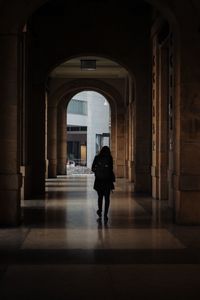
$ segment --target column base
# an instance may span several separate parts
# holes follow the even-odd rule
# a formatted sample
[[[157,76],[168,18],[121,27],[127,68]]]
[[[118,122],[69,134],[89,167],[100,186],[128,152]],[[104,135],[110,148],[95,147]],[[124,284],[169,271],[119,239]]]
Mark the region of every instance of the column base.
[[[57,175],[66,175],[66,160],[62,161],[64,162],[58,162],[57,167]]]
[[[49,160],[48,171],[48,178],[56,178],[57,174],[57,160],[56,162],[54,161]]]

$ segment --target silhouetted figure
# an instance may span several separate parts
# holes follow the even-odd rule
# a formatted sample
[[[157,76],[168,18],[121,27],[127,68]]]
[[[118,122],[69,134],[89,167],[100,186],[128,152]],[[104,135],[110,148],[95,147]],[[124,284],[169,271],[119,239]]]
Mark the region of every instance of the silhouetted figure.
[[[108,219],[108,213],[110,202],[110,191],[115,189],[114,188],[115,176],[113,170],[113,159],[110,150],[108,146],[103,146],[99,154],[95,156],[94,160],[92,164],[92,170],[95,174],[95,178],[94,187],[98,194],[98,207],[97,214],[101,219],[102,213],[103,197],[105,198],[104,215],[104,219],[106,223]]]

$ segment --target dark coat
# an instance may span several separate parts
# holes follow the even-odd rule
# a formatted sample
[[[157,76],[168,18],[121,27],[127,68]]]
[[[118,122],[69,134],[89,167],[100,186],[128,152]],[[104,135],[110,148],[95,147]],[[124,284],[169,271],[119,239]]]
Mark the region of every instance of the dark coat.
[[[107,179],[98,179],[95,175],[94,187],[93,187],[97,192],[101,192],[104,193],[111,190],[114,190],[115,174],[114,176],[113,167],[113,160],[112,156],[107,156],[106,158],[108,161],[108,163],[110,171],[110,177]],[[95,174],[95,170],[97,165],[100,160],[101,162],[102,157],[101,155],[96,155],[92,164],[92,170]],[[105,159],[105,156],[104,157]]]

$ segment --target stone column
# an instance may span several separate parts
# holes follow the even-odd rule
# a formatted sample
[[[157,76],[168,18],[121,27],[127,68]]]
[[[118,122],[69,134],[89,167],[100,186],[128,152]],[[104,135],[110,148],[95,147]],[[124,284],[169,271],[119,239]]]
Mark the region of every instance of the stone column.
[[[134,122],[134,103],[132,102],[130,103],[129,104],[129,112],[128,110],[129,116],[129,121],[128,125],[129,131],[129,138],[128,153],[129,157],[128,164],[128,177],[129,181],[133,182],[134,180],[134,146],[135,148],[134,141],[134,130],[133,126]]]
[[[48,176],[48,166],[47,151],[47,140],[48,142],[47,130],[48,114],[48,94],[46,90],[45,97],[45,177],[47,180]]]
[[[176,96],[177,100],[175,110],[181,113],[176,114],[175,122],[176,134],[175,144],[176,150],[176,160],[174,180],[173,182],[176,196],[176,222],[184,224],[200,224],[200,89],[199,78],[200,62],[199,58],[200,48],[200,43],[198,31],[187,32],[187,27],[182,30],[182,33],[180,55],[180,77],[177,76],[176,87]]]
[[[57,125],[57,174],[60,175],[66,175],[66,170],[67,152],[67,136],[66,125],[67,127],[66,120],[66,105],[62,105],[64,104],[62,103],[58,106]]]
[[[157,34],[153,37],[152,66],[152,163],[151,167],[152,185],[152,194],[153,198],[159,198],[159,50],[157,38]]]
[[[48,168],[48,177],[51,178],[55,178],[57,174],[57,106],[48,105],[48,111],[47,130],[47,148]]]
[[[31,108],[30,125],[29,149],[30,153],[29,162],[30,160],[30,179],[31,185],[30,189],[31,193],[31,198],[34,198],[42,196],[43,198],[45,191],[45,87],[44,83],[33,83],[32,86]]]
[[[125,110],[125,116],[124,114],[125,120],[125,178],[127,178],[128,180],[129,174],[129,148],[130,136],[129,119],[129,88],[130,90],[129,84],[129,80],[128,75],[125,79],[124,90],[124,101],[126,109]]]
[[[116,176],[120,178],[124,178],[125,176],[125,125],[124,112],[122,107],[119,112],[118,110],[117,117],[117,148],[116,167]]]
[[[20,219],[20,195],[21,181],[19,151],[19,133],[18,110],[18,104],[19,100],[18,97],[19,93],[18,70],[19,66],[18,61],[18,36],[14,34],[7,35],[5,34],[0,36],[0,91],[1,95],[0,108],[0,145],[1,143],[0,152],[0,225],[15,225],[19,223]]]
[[[148,75],[146,69],[145,71],[146,66],[140,66],[140,70],[138,70],[136,80],[137,78],[136,87],[137,93],[136,97],[135,112],[135,119],[134,117],[135,122],[134,127],[135,135],[135,139],[134,143],[135,147],[134,152],[134,173],[135,171],[134,177],[135,181],[134,182],[134,192],[144,192],[149,193],[151,190],[151,178],[150,174],[151,156],[150,148],[151,138],[151,123],[150,98],[148,94]]]
[[[20,117],[21,133],[20,137],[21,147],[21,151],[20,168],[22,175],[22,180],[21,199],[25,200],[31,198],[31,178],[30,167],[29,163],[30,163],[29,139],[31,136],[30,129],[31,103],[30,90],[31,80],[30,73],[31,75],[30,68],[30,59],[29,54],[30,50],[29,37],[27,32],[23,32],[21,36],[21,45],[20,50],[21,66],[20,79],[21,93],[20,105],[21,113]]]
[[[159,115],[159,121],[158,119],[159,127],[159,131],[158,162],[159,173],[158,180],[158,196],[160,200],[164,200],[168,199],[168,180],[167,176],[168,170],[168,131],[168,117],[169,113],[168,109],[169,97],[169,69],[168,65],[169,57],[169,46],[167,42],[165,46],[164,44],[160,49],[160,54],[159,75],[160,73],[159,80],[160,80],[159,87],[160,85],[159,92],[159,109],[158,107]]]
[[[115,175],[117,176],[116,170],[117,168],[116,169],[117,146],[117,128],[116,111],[116,107],[112,104],[114,103],[110,102],[111,116],[111,136],[110,145],[113,158],[113,164]]]
[[[129,149],[130,137],[129,120],[129,109],[128,104],[126,108],[125,119],[125,177],[128,178],[129,176]]]
[[[152,28],[152,47],[153,45],[152,54],[152,165],[151,169],[152,181],[152,196],[157,199],[164,200],[168,200],[169,207],[172,207],[173,197],[173,193],[171,185],[171,178],[173,173],[174,153],[173,141],[174,139],[174,129],[172,125],[174,116],[174,64],[173,66],[174,56],[173,33],[169,31],[168,25],[160,20],[157,20]],[[163,28],[168,28],[164,32]]]
[[[135,104],[134,100],[135,87],[133,81],[131,77],[129,77],[129,86],[128,105],[128,180],[132,182],[134,181],[134,159],[135,145],[134,140],[135,142],[134,120],[135,117],[134,112],[134,106]]]

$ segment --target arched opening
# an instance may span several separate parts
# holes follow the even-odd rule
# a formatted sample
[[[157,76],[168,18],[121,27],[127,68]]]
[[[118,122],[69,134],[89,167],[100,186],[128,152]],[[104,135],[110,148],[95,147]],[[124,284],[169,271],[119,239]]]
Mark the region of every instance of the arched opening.
[[[85,36],[85,42],[79,45],[79,37],[73,44],[73,51],[69,48],[64,40],[60,38],[57,48],[58,53],[55,57],[50,45],[52,39],[49,35],[49,30],[54,37],[57,32],[56,27],[52,28],[46,26],[43,21],[48,16],[48,25],[53,26],[49,22],[52,18],[57,17],[64,22],[68,22],[57,15],[60,5],[66,5],[62,1],[58,4],[51,1],[35,13],[29,24],[29,29],[37,32],[38,38],[41,42],[46,50],[46,57],[35,51],[34,55],[36,60],[41,59],[41,63],[43,67],[40,66],[36,71],[37,74],[41,69],[41,77],[48,75],[46,86],[48,90],[48,107],[51,107],[52,111],[58,109],[58,103],[64,95],[79,89],[79,80],[85,80],[85,84],[84,89],[88,88],[87,83],[88,79],[92,80],[97,79],[102,82],[108,84],[120,94],[119,101],[114,100],[116,105],[116,119],[117,125],[116,129],[115,148],[114,146],[117,173],[118,177],[127,178],[134,183],[135,192],[139,192],[152,193],[155,198],[162,198],[158,192],[165,185],[166,190],[167,177],[160,179],[161,165],[159,158],[164,159],[158,150],[161,144],[160,138],[154,139],[155,134],[150,129],[154,130],[155,125],[151,120],[151,104],[153,112],[156,106],[151,103],[151,97],[148,92],[151,88],[151,84],[148,71],[151,66],[147,55],[150,51],[149,42],[149,29],[151,16],[155,17],[155,30],[152,25],[152,40],[154,35],[162,39],[165,34],[165,27],[163,19],[150,5],[144,2],[135,4],[129,8],[134,10],[135,21],[139,23],[141,27],[135,33],[141,39],[136,43],[131,43],[130,47],[134,52],[129,57],[125,55],[121,57],[120,53],[115,52],[115,59],[110,59],[111,55],[110,49],[111,45],[105,49],[97,50],[96,41],[93,46]],[[50,177],[55,177],[59,168],[58,162],[57,150],[54,145],[54,150],[51,157],[47,157],[49,173]],[[160,119],[158,117],[155,122],[157,122],[157,137],[163,133],[159,128]],[[74,36],[77,32],[77,26],[70,32],[67,27],[64,31],[68,32]],[[102,14],[102,6],[97,13],[97,19]],[[80,49],[78,53],[83,53],[82,57],[76,55],[76,49]],[[95,56],[94,53],[105,53],[105,56]],[[58,89],[57,100],[53,95]],[[161,138],[165,140],[167,132],[163,134]],[[116,43],[116,35],[112,32],[113,38]],[[96,65],[91,67],[87,67],[87,63]],[[88,42],[89,47],[85,47],[84,43]],[[51,143],[56,143],[56,140],[52,138]],[[52,10],[52,5],[56,7],[56,11]],[[84,63],[88,72],[84,72]],[[76,78],[76,87],[72,84]],[[63,89],[58,86],[62,83]],[[159,105],[155,110],[159,111]],[[128,66],[127,69],[121,66]],[[138,62],[136,57],[140,57]],[[54,126],[55,135],[57,134]],[[117,6],[118,14],[120,12]],[[112,21],[116,21],[114,17]],[[116,62],[120,60],[120,64]],[[126,49],[126,42],[124,46]],[[151,150],[151,143],[153,146]]]
[[[1,232],[1,297],[8,299],[35,299],[41,294],[43,298],[74,299],[94,299],[94,293],[97,299],[123,299],[146,298],[162,299],[173,298],[194,299],[199,292],[198,272],[199,254],[199,228],[174,225],[166,212],[171,208],[176,222],[189,225],[200,224],[200,136],[199,102],[200,96],[199,73],[200,68],[199,1],[139,0],[118,1],[110,0],[19,0],[0,0],[1,17],[0,22],[0,145],[0,225],[16,225],[21,221],[20,188],[24,187],[24,197],[23,210],[27,223],[22,220],[23,226],[15,230],[7,228]],[[107,99],[111,108],[112,147],[117,178],[117,188],[113,195],[108,226],[96,223],[95,195],[90,180],[64,180],[53,186],[57,178],[50,179],[45,199],[45,168],[53,176],[65,172],[66,160],[66,107],[68,102],[78,93],[91,90],[99,93]],[[107,71],[95,76],[97,70],[82,71],[72,64],[89,57],[90,62],[100,58],[100,63],[106,60]],[[125,70],[123,77],[119,71],[122,65]],[[168,208],[162,210],[163,199]]]
[[[176,160],[180,149],[179,141],[174,143],[174,136],[180,135],[179,126],[170,131],[171,125],[176,122],[179,111],[179,100],[178,75],[178,62],[176,58],[178,51],[177,27],[175,17],[176,13],[170,10],[164,1],[161,5],[156,1],[142,1],[130,2],[121,10],[123,5],[119,2],[114,9],[112,2],[99,4],[95,3],[91,6],[89,1],[78,3],[77,10],[79,18],[75,25],[71,27],[73,15],[69,16],[75,3],[67,3],[63,1],[43,1],[46,3],[33,13],[24,31],[25,38],[19,46],[21,56],[28,52],[28,69],[25,73],[30,75],[28,88],[31,95],[27,96],[25,91],[20,91],[23,96],[20,101],[28,107],[20,111],[22,116],[27,108],[29,112],[30,132],[21,132],[21,137],[30,136],[29,141],[21,144],[21,153],[25,147],[30,148],[20,162],[22,173],[31,177],[26,181],[33,186],[29,189],[32,193],[36,191],[38,195],[44,193],[44,187],[41,183],[44,179],[44,156],[45,150],[44,139],[45,121],[44,123],[45,97],[52,100],[55,96],[51,94],[52,78],[60,68],[60,79],[64,80],[61,73],[65,68],[65,60],[68,69],[66,90],[60,89],[57,98],[58,103],[65,93],[70,94],[78,90],[80,76],[75,73],[72,65],[77,60],[94,60],[99,57],[112,61],[112,69],[124,66],[123,85],[119,82],[119,74],[114,74],[109,78],[103,76],[95,78],[94,72],[80,78],[86,82],[84,88],[91,88],[87,84],[87,80],[97,80],[111,86],[115,94],[119,94],[120,101],[116,103],[116,141],[115,150],[117,173],[119,177],[127,178],[134,183],[135,192],[152,192],[153,197],[160,199],[167,199],[171,194],[170,206],[174,207],[174,173],[178,174],[174,168],[180,166]],[[109,99],[116,101],[116,97],[108,93]],[[38,116],[38,121],[31,117],[32,112]],[[39,139],[40,145],[35,151],[34,146]],[[148,59],[152,49],[152,60]],[[164,96],[164,90],[168,96],[168,101]],[[101,87],[96,87],[102,92],[105,90]],[[168,114],[172,114],[168,119],[164,118]],[[103,14],[105,22],[101,24]],[[118,22],[120,15],[123,22]],[[56,88],[58,77],[54,82]],[[168,149],[174,145],[173,151]],[[25,116],[22,123],[27,121]],[[85,18],[86,14],[92,18]],[[120,62],[117,67],[115,62]],[[28,128],[27,123],[23,128]],[[23,73],[23,81],[26,77]],[[49,105],[53,104],[47,100]],[[152,69],[152,76],[149,75]],[[118,30],[114,30],[115,25]],[[55,45],[51,41],[56,41]],[[28,168],[24,167],[27,163]],[[76,86],[73,85],[76,80]]]
[[[111,132],[107,129],[95,134],[93,132],[93,138],[98,141],[99,146],[104,144],[109,135],[113,138],[109,141],[115,164],[115,169],[118,177],[126,178],[127,174],[129,149],[126,133],[129,128],[125,129],[125,121],[121,112],[122,107],[126,112],[126,103],[128,103],[129,93],[133,88],[133,84],[127,71],[116,62],[100,57],[91,56],[89,57],[77,57],[62,64],[52,71],[49,76],[49,93],[48,100],[47,133],[48,137],[47,140],[48,152],[47,156],[48,162],[48,177],[56,177],[57,174],[65,174],[64,167],[60,168],[58,161],[66,162],[66,153],[64,158],[60,159],[60,148],[56,147],[57,139],[60,139],[56,127],[60,119],[64,121],[64,117],[60,117],[66,109],[66,106],[75,95],[81,92],[87,95],[86,91],[91,91],[103,99],[103,103],[109,105],[103,105],[104,110],[110,107],[110,121]],[[105,112],[99,110],[95,97],[91,102],[94,116],[92,118],[90,113],[90,122],[94,123],[101,122],[105,117]],[[96,70],[91,70],[80,68],[80,65],[83,60],[88,62],[88,60],[96,63]],[[95,149],[88,151],[87,158],[89,166],[96,153],[99,149]],[[63,136],[67,133],[61,133],[61,144],[63,140]],[[58,127],[64,128],[64,126],[58,125]],[[91,130],[95,126],[90,126]],[[133,156],[132,150],[131,155]]]
[[[111,115],[110,106],[106,98],[97,92],[89,91],[86,91],[75,94],[68,104],[67,109],[67,159],[68,173],[82,174],[91,173],[91,166],[95,155],[97,155],[102,147],[111,145]]]
[[[155,22],[158,27],[156,30],[160,31],[159,18],[162,24],[163,20],[159,13],[150,5],[152,1],[143,1],[140,3],[128,4],[122,15],[130,17],[129,13],[133,14],[135,22],[139,24],[136,34],[142,41],[138,40],[135,45],[132,41],[129,46],[131,55],[137,57],[139,52],[141,57],[140,62],[125,54],[119,44],[112,44],[117,49],[119,46],[120,51],[114,51],[115,60],[112,60],[112,68],[119,68],[114,61],[120,61],[121,65],[126,66],[129,71],[128,76],[126,70],[122,71],[127,75],[123,75],[125,80],[123,90],[120,91],[124,99],[123,110],[121,106],[121,118],[127,115],[124,126],[127,143],[124,155],[125,159],[125,166],[124,168],[123,157],[117,159],[121,162],[121,167],[118,163],[119,177],[126,177],[130,180],[135,182],[135,191],[140,192],[150,192],[153,188],[153,196],[159,197],[154,191],[155,181],[158,181],[157,177],[151,181],[150,174],[151,160],[154,160],[155,155],[150,153],[150,139],[151,131],[150,129],[153,125],[150,120],[150,97],[148,93],[150,87],[150,83],[148,78],[148,69],[150,66],[147,57],[150,47],[148,49],[149,30],[152,16],[156,20]],[[41,65],[37,64],[36,71],[37,77],[39,74],[41,81],[51,70],[51,76],[54,76],[60,72],[60,78],[62,78],[62,72],[67,72],[65,76],[72,79],[77,78],[81,75],[76,72],[74,67],[77,63],[77,48],[79,53],[88,54],[81,57],[81,61],[98,61],[92,53],[103,53],[106,58],[113,56],[113,51],[108,51],[112,48],[108,40],[108,45],[107,49],[100,49],[96,42],[91,45],[90,39],[85,35],[82,39],[77,32],[78,25],[70,29],[70,19],[64,18],[58,13],[62,11],[68,15],[72,5],[72,2],[68,7],[64,1],[49,1],[35,12],[27,24],[27,28],[30,34],[34,36],[33,43],[34,49],[33,53],[34,61],[40,60]],[[88,12],[89,15],[95,12],[96,19],[91,19],[90,22],[96,26],[104,8],[104,4],[101,4],[96,12],[92,6]],[[73,36],[77,36],[72,47],[68,47],[67,40],[66,41],[59,35],[69,32],[69,42]],[[65,30],[59,33],[60,23],[57,28],[57,23],[51,21],[56,17],[64,26]],[[111,19],[115,22],[116,20],[113,14],[113,6],[108,5],[105,20],[108,17],[107,12],[112,12]],[[55,36],[57,40],[59,40],[55,51],[52,51],[52,40]],[[92,69],[88,72],[85,78],[95,78],[95,74]],[[152,178],[156,173],[157,165],[152,164]],[[38,52],[37,47],[41,42],[43,49],[43,54]],[[79,5],[84,11],[87,10],[88,3]],[[120,5],[117,5],[116,10],[118,14],[121,14]],[[116,42],[116,34],[112,31],[112,39]],[[47,82],[46,86],[48,90],[51,83],[51,78]],[[112,80],[120,74],[112,73]],[[60,64],[68,56],[68,62]],[[119,30],[119,38],[124,29]],[[127,49],[126,41],[122,48]],[[118,85],[116,78],[115,79],[115,85]],[[87,36],[91,35],[90,29]],[[131,75],[134,74],[134,81]],[[141,156],[147,160],[142,160]],[[146,49],[146,52],[142,50],[140,49]],[[167,9],[165,14],[168,15]],[[171,23],[171,15],[169,19]],[[88,47],[84,46],[88,43]],[[80,64],[80,56],[78,61]],[[147,122],[143,122],[146,118]],[[120,150],[116,150],[118,154]],[[155,141],[152,141],[153,146]],[[82,14],[80,18],[82,21]],[[121,148],[120,152],[123,152]]]

